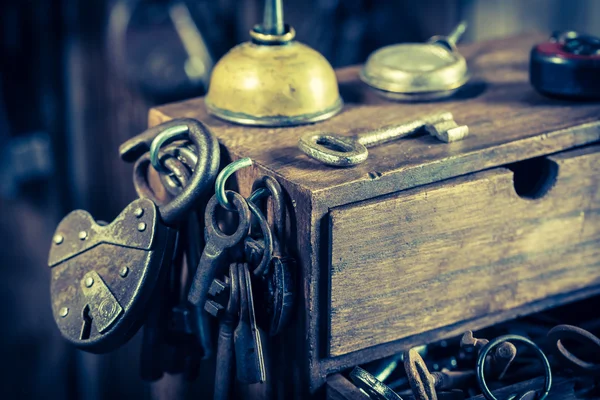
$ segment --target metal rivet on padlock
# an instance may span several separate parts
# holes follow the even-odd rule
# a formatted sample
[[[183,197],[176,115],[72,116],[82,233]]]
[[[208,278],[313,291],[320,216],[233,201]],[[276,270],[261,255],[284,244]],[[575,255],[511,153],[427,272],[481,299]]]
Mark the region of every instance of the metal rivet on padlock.
[[[217,174],[219,163],[219,146],[215,137],[198,121],[191,119],[172,120],[150,129],[127,143],[125,147],[130,161],[136,161],[135,155],[140,156],[149,150],[151,140],[163,131],[176,128],[181,136],[188,136],[199,151],[198,163],[189,183],[181,194],[168,203],[158,206],[148,198],[140,198],[129,204],[114,221],[107,225],[96,222],[88,212],[80,210],[73,211],[62,220],[57,228],[50,251],[48,264],[51,269],[51,299],[55,321],[63,337],[78,347],[90,352],[99,353],[111,351],[123,344],[136,333],[143,322],[151,299],[162,276],[163,266],[170,261],[176,224],[188,212],[213,184]],[[134,173],[134,179],[146,179],[145,172],[150,163],[148,158],[137,163]]]

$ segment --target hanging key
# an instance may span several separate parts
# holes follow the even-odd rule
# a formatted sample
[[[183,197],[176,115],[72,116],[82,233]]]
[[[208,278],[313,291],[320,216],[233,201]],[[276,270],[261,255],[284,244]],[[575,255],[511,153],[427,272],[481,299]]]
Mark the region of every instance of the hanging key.
[[[413,134],[425,126],[430,124],[434,125],[444,121],[454,120],[451,112],[442,112],[434,114],[428,115],[416,120],[363,133],[354,138],[325,132],[309,133],[302,136],[298,142],[299,149],[310,157],[327,165],[342,167],[354,166],[365,161],[368,156],[368,148],[390,142]]]
[[[224,282],[215,280],[216,289],[211,288],[211,294],[215,297],[224,296],[228,293],[226,305],[223,308],[219,302],[210,299],[207,303],[207,310],[211,310],[214,316],[220,316],[217,351],[214,396],[214,400],[228,400],[231,396],[231,390],[233,386],[234,360],[234,345],[233,334],[236,323],[239,319],[240,305],[240,280],[238,274],[238,264],[234,263],[230,265],[228,278]]]
[[[287,255],[285,251],[285,223],[286,219],[285,204],[281,187],[275,178],[266,176],[254,182],[253,192],[248,201],[259,203],[270,198],[273,212],[272,218],[273,224],[272,230],[273,234],[273,251],[268,271],[261,282],[261,302],[265,306],[259,308],[259,321],[264,328],[272,336],[277,335],[289,321],[293,308],[295,295],[294,290],[294,274],[296,266],[295,260]],[[263,253],[262,242],[248,243],[246,251],[250,260],[254,261]]]
[[[264,362],[264,357],[261,338],[256,324],[254,303],[252,289],[251,275],[247,264],[238,264],[238,274],[240,282],[240,321],[234,332],[234,344],[235,348],[237,377],[240,382],[248,384],[263,382],[266,380],[266,372]]]
[[[238,224],[236,231],[231,235],[227,235],[219,228],[217,220],[217,207],[221,208],[215,195],[207,203],[205,214],[205,236],[206,244],[197,268],[188,293],[188,300],[196,309],[200,331],[206,331],[209,324],[207,316],[203,309],[208,297],[208,292],[211,284],[216,277],[223,274],[227,264],[228,251],[242,243],[249,231],[251,214],[246,200],[236,192],[227,190],[226,194],[237,212]],[[209,356],[213,350],[210,341],[210,334],[202,335],[204,353],[205,357]]]
[[[187,135],[202,154],[188,186],[173,200],[159,207],[150,199],[143,198],[133,201],[111,224],[103,225],[96,222],[89,213],[81,210],[73,211],[60,222],[55,233],[50,251],[48,264],[51,269],[51,296],[54,318],[63,336],[74,345],[88,351],[97,353],[111,351],[122,345],[137,332],[144,320],[150,301],[173,250],[174,229],[179,221],[188,212],[213,184],[219,163],[219,151],[218,142],[200,122],[189,119],[171,121],[148,130],[145,134],[157,135],[165,130],[184,127]]]

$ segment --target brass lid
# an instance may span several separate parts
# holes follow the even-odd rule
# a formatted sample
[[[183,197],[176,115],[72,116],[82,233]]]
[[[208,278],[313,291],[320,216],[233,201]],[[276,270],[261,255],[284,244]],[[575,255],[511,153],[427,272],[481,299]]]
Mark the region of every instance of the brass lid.
[[[272,126],[288,126],[316,122],[332,117],[342,109],[343,103],[339,93],[336,75],[331,65],[320,53],[305,45],[293,40],[295,34],[292,28],[282,23],[281,1],[267,1],[265,12],[265,22],[251,30],[252,41],[243,43],[230,50],[215,66],[212,72],[209,89],[205,101],[208,111],[219,118],[232,122],[247,125]],[[277,21],[272,21],[273,16],[278,16]]]
[[[384,91],[386,96],[396,99],[427,99],[444,97],[449,95],[468,81],[469,75],[466,60],[455,48],[454,43],[464,30],[466,25],[462,24],[448,37],[435,37],[426,43],[412,43],[391,45],[380,49],[371,54],[360,73],[361,79],[370,86],[380,91]]]

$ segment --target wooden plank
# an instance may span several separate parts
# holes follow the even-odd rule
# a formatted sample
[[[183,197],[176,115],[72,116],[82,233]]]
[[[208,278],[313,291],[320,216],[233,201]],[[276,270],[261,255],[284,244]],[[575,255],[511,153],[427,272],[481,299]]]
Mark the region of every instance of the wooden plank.
[[[536,35],[468,45],[462,49],[475,76],[463,93],[451,101],[427,103],[394,103],[378,98],[358,78],[358,66],[338,71],[341,90],[347,105],[340,115],[319,124],[288,128],[241,127],[221,121],[208,115],[202,98],[172,104],[153,109],[150,115],[152,123],[179,117],[193,117],[205,122],[229,150],[252,158],[259,164],[307,190],[316,193],[334,206],[396,191],[516,161],[559,151],[600,140],[600,103],[576,103],[545,98],[535,92],[528,82],[528,59],[531,46],[545,37]],[[298,137],[306,132],[327,131],[348,135],[381,126],[405,121],[419,115],[444,109],[452,111],[457,121],[470,126],[471,134],[466,140],[446,145],[431,137],[423,136],[402,140],[371,149],[369,159],[355,168],[339,169],[324,166],[304,155],[296,147]]]
[[[367,400],[370,398],[362,392],[350,381],[341,374],[336,374],[327,378],[326,395],[328,400]]]
[[[502,168],[479,173],[405,192],[391,197],[333,209],[331,213],[332,238],[331,251],[330,356],[336,356],[494,313],[516,308],[545,298],[600,285],[600,177],[600,145],[551,157],[558,167],[558,178],[549,192],[537,200],[520,198],[515,192],[512,171]]]

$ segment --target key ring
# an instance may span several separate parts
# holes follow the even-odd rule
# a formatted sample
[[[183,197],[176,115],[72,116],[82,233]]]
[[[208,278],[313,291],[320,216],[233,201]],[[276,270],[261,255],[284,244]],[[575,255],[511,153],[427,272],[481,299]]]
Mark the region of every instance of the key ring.
[[[258,206],[254,202],[247,200],[248,207],[257,219],[263,235],[264,245],[264,252],[261,261],[258,266],[254,269],[253,274],[257,276],[262,275],[266,275],[269,271],[270,262],[272,257],[273,249],[273,240],[272,233],[266,218]]]
[[[161,182],[166,193],[157,193],[151,189],[148,182],[147,175],[147,171],[150,164],[149,154],[145,152],[136,162],[134,166],[133,182],[135,190],[139,197],[151,199],[155,203],[159,205],[167,203],[169,199],[168,195],[174,196],[180,193],[173,193],[166,184],[171,184],[175,185],[175,182],[183,188],[178,192],[181,192],[184,187],[188,185],[191,175],[186,165],[179,160],[167,154],[162,155],[161,162],[164,166],[167,172],[164,176],[174,176],[169,178],[169,183],[163,180],[163,174],[159,173],[161,178]]]
[[[596,376],[600,374],[600,365],[582,360],[569,351],[565,346],[563,342],[566,338],[588,346],[591,351],[599,352],[600,348],[600,339],[588,331],[578,327],[569,325],[558,325],[551,329],[548,333],[547,337],[555,347],[555,353],[572,369],[583,374]]]
[[[544,400],[549,394],[552,384],[552,376],[550,364],[545,354],[534,342],[527,338],[519,335],[503,335],[492,340],[481,349],[478,356],[476,368],[476,375],[479,386],[484,396],[488,400],[498,400],[490,391],[484,379],[484,365],[486,361],[486,358],[492,349],[503,342],[512,341],[520,342],[529,346],[535,351],[541,360],[543,365],[545,378],[544,383],[544,390],[538,400]]]
[[[350,374],[350,377],[357,387],[358,387],[369,395],[369,397],[378,400],[403,400],[399,395],[386,385],[380,381],[367,371],[359,367],[355,367]]]
[[[164,167],[160,161],[159,152],[160,148],[165,144],[169,143],[175,140],[180,139],[182,135],[186,134],[188,131],[188,127],[185,125],[176,125],[166,129],[157,135],[152,141],[150,148],[150,161],[152,165],[157,172],[168,173],[169,171]]]
[[[229,211],[235,211],[236,209],[231,204],[227,198],[225,194],[225,183],[230,176],[235,172],[243,168],[253,165],[252,159],[248,158],[243,158],[238,160],[231,163],[222,169],[222,170],[218,175],[215,181],[215,193],[218,201],[220,205],[224,208]]]

